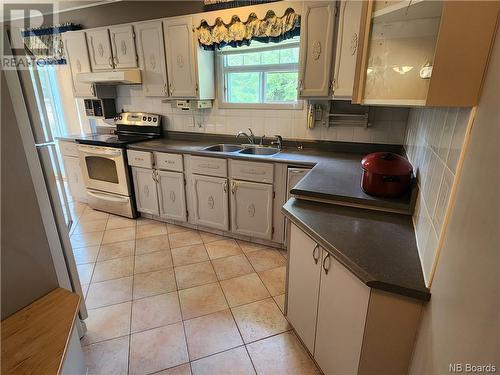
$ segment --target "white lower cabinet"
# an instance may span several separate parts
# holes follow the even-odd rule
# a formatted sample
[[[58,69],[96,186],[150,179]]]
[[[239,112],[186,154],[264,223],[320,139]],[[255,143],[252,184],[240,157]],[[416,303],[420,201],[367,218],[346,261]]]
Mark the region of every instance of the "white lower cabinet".
[[[228,194],[228,181],[226,178],[198,175],[191,175],[192,189],[192,199],[194,219],[195,224],[227,231],[229,229]]]
[[[370,375],[374,374],[397,375],[406,373],[408,367],[417,330],[422,305],[421,301],[368,287],[350,271],[294,224],[290,224],[287,284],[286,312],[287,318],[325,375]]]
[[[134,167],[132,169],[133,178],[137,209],[140,212],[146,213],[154,215],[159,215],[158,195],[155,171],[151,169],[147,169]]]
[[[290,242],[288,272],[289,274],[287,302],[287,318],[303,341],[310,353],[314,353],[314,348],[316,332],[316,323],[321,267],[321,250],[318,245],[293,224],[290,231]]]
[[[184,176],[182,172],[177,172],[157,171],[158,191],[160,216],[166,218],[181,221],[186,221],[186,205],[184,183]]]
[[[85,184],[81,170],[80,165],[80,161],[79,157],[69,156],[63,156],[63,163],[66,177],[72,197],[78,201],[83,202],[87,202],[87,193]]]
[[[357,374],[358,367],[370,294],[370,289],[358,279],[348,270],[325,251],[323,250],[316,331],[316,341],[314,353],[314,358],[325,374]]]
[[[272,229],[273,223],[272,219],[273,209],[273,186],[268,184],[231,180],[231,228],[233,233],[251,236],[270,240],[272,237]]]

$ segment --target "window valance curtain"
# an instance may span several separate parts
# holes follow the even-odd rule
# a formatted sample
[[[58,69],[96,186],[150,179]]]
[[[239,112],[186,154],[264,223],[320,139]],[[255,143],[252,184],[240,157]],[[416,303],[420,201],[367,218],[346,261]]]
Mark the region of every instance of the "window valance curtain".
[[[27,55],[35,59],[39,65],[42,64],[66,64],[66,59],[64,47],[61,36],[62,33],[69,31],[81,29],[81,25],[68,24],[37,28],[23,30],[22,35]]]
[[[278,42],[300,35],[300,15],[296,13],[292,8],[288,8],[280,18],[271,10],[268,11],[263,19],[259,19],[255,13],[251,13],[245,22],[241,21],[237,14],[233,16],[229,24],[225,24],[221,18],[216,19],[214,25],[209,25],[204,19],[197,29],[199,42],[202,47],[207,50],[216,50],[228,45],[234,47],[250,44],[251,40],[255,40],[266,43],[273,42]]]

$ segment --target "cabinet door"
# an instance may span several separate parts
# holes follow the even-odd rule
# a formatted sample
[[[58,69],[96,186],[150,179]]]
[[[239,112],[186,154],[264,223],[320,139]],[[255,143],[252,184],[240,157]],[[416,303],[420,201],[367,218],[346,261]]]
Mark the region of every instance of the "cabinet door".
[[[75,97],[93,97],[94,95],[93,85],[79,82],[77,78],[77,73],[86,73],[91,71],[90,63],[85,34],[84,32],[70,32],[61,34],[64,45],[72,77],[72,84],[73,92]]]
[[[357,374],[370,293],[370,289],[323,249],[319,300],[318,309],[316,339],[314,357],[324,374],[330,375]]]
[[[157,190],[157,184],[155,178],[154,171],[150,169],[136,168],[132,168],[136,203],[138,211],[159,216],[159,210]]]
[[[177,98],[184,98],[197,97],[198,93],[198,86],[196,54],[195,48],[199,48],[194,43],[194,38],[192,29],[193,25],[191,16],[164,20],[164,29],[166,53],[167,66],[169,81],[169,88],[170,96]]]
[[[126,25],[122,26],[113,26],[109,28],[109,31],[111,42],[112,51],[114,67],[118,69],[125,68],[137,68],[138,64],[137,59],[138,61],[135,44],[135,37],[132,25]]]
[[[287,310],[287,318],[292,325],[299,336],[306,346],[310,353],[314,353],[314,347],[316,332],[316,323],[321,267],[321,250],[317,244],[293,224],[291,224],[290,228],[289,259],[288,269]]]
[[[228,186],[227,179],[223,178],[196,175],[192,175],[192,181],[193,187],[192,191],[193,197],[194,222],[197,224],[219,229],[224,230],[228,230],[229,217],[228,208]]]
[[[231,180],[231,227],[233,233],[251,236],[270,240],[272,236],[273,189],[272,185],[261,183],[257,183],[235,180]]]
[[[136,36],[139,59],[142,69],[143,92],[145,96],[168,96],[168,91],[167,70],[166,66],[162,21],[151,21],[142,23],[135,25]]]
[[[113,68],[112,52],[110,42],[108,28],[99,29],[86,31],[87,40],[89,51],[90,60],[92,71],[107,70],[112,70]]]
[[[87,202],[87,195],[85,183],[83,177],[80,166],[80,162],[79,157],[74,157],[64,156],[63,161],[66,177],[72,197],[77,200]]]
[[[314,2],[305,1],[304,4],[304,13],[301,19],[300,60],[299,89],[299,97],[326,97],[330,95],[331,83],[331,71],[334,43],[335,5],[334,1]]]
[[[351,99],[352,97],[356,65],[357,52],[359,41],[359,29],[363,2],[354,0],[345,0],[340,3],[339,21],[336,45],[336,52],[334,70],[334,97],[340,99]]]
[[[160,205],[160,216],[163,217],[180,221],[186,221],[186,208],[184,176],[182,172],[173,172],[157,171],[158,177],[158,193]]]

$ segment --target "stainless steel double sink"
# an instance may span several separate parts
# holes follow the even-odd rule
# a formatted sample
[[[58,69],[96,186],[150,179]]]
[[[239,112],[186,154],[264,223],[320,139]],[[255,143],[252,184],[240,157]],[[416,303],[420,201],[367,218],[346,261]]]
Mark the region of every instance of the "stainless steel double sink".
[[[248,145],[224,144],[216,144],[203,148],[204,151],[215,152],[223,152],[230,153],[232,152],[244,155],[274,155],[280,152],[278,148],[256,145]]]

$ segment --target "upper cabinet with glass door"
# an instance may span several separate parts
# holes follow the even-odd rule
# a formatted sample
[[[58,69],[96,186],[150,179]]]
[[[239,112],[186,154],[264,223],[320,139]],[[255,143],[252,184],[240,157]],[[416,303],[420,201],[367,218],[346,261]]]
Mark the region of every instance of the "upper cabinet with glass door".
[[[366,104],[425,106],[473,106],[477,103],[492,41],[494,36],[498,11],[498,2],[415,0],[403,1],[371,1],[363,4],[360,34],[360,46],[357,58],[357,71],[353,99],[353,103]]]

